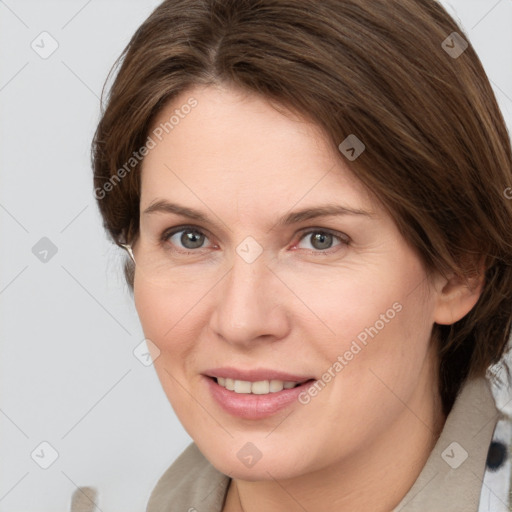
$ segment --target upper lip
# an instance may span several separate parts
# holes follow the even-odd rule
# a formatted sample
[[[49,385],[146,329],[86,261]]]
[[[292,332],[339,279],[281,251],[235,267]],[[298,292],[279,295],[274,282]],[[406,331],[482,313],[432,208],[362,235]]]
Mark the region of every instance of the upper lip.
[[[263,368],[244,370],[237,369],[233,367],[222,367],[218,368],[214,368],[204,371],[204,375],[211,377],[216,377],[229,378],[235,380],[249,381],[254,382],[268,380],[274,380],[300,382],[304,382],[315,378],[311,376],[292,374],[275,370]]]

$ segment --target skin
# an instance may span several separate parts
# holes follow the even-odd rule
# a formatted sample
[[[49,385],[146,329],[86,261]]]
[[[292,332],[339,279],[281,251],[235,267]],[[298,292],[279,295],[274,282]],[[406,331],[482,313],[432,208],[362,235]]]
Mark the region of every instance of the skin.
[[[478,300],[482,283],[469,288],[454,276],[428,278],[418,254],[404,241],[391,218],[351,172],[344,158],[315,123],[276,110],[263,98],[226,87],[196,87],[181,94],[161,110],[153,126],[165,121],[192,96],[199,102],[145,157],[142,172],[140,232],[136,250],[166,255],[168,282],[155,281],[143,263],[135,265],[134,299],[145,335],[159,350],[154,366],[166,394],[181,423],[208,460],[220,471],[233,477],[222,512],[246,512],[357,510],[390,511],[399,503],[420,473],[444,425],[437,379],[438,360],[431,336],[433,322],[451,324],[466,315]],[[229,366],[245,369],[265,367],[320,378],[366,327],[372,326],[396,302],[403,307],[306,406],[298,402],[264,420],[240,419],[225,412],[211,397],[201,374],[210,367]],[[372,216],[355,215],[321,217],[282,227],[276,225],[276,219],[294,210],[328,203],[341,204],[371,212]],[[207,235],[200,249],[184,247],[179,234],[166,242],[168,251],[158,248],[158,236],[165,229],[191,224]],[[202,211],[209,219],[208,225],[173,213],[142,213],[160,198]],[[249,235],[261,245],[263,253],[251,264],[236,254],[236,247]],[[240,462],[236,453],[249,441],[263,454],[251,469]],[[349,236],[349,246],[333,236],[331,246],[315,244],[314,235],[318,230],[331,230]],[[306,227],[314,233],[302,234]]]

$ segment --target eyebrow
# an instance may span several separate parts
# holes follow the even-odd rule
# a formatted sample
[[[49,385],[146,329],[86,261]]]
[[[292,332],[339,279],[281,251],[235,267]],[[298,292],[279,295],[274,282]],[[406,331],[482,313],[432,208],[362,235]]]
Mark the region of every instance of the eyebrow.
[[[369,217],[371,218],[376,217],[374,213],[363,210],[336,204],[328,204],[319,206],[307,208],[289,213],[279,218],[274,225],[282,227],[298,223],[304,221],[320,217],[349,215]],[[144,215],[156,213],[169,213],[179,215],[190,218],[203,223],[210,223],[209,219],[200,211],[163,200],[156,200],[143,211]]]

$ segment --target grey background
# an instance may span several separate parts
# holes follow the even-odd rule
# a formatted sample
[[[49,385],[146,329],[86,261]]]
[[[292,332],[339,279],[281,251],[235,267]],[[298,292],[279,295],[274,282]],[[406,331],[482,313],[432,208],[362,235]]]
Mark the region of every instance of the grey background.
[[[52,512],[69,510],[71,495],[78,486],[96,486],[99,490],[99,509],[104,512],[132,512],[144,510],[150,493],[160,475],[191,440],[173,413],[152,366],[146,366],[132,353],[144,338],[133,303],[123,279],[121,264],[124,254],[107,242],[94,199],[89,156],[90,141],[99,118],[99,97],[107,73],[137,27],[159,2],[147,0],[88,0],[46,1],[0,0],[0,173],[0,221],[3,242],[0,246],[1,405],[0,410],[0,512]],[[481,57],[508,124],[512,128],[512,0],[453,0],[442,2],[461,25]],[[45,60],[30,45],[45,30],[60,46]],[[49,462],[52,449],[40,443],[48,442],[59,456],[46,470],[39,466]],[[52,48],[50,39],[45,40],[44,49]]]

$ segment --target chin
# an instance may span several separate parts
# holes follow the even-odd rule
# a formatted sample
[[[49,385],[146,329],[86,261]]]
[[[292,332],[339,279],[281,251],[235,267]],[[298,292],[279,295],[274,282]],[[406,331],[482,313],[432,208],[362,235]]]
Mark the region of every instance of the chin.
[[[280,480],[296,477],[306,472],[305,468],[301,468],[297,463],[297,461],[285,459],[282,454],[284,452],[276,448],[270,447],[266,448],[274,453],[272,456],[265,456],[264,449],[262,448],[261,458],[251,466],[248,460],[247,465],[243,462],[245,453],[250,453],[251,447],[244,452],[238,448],[230,451],[228,447],[224,448],[221,444],[211,445],[206,446],[195,441],[201,452],[217,470],[233,478],[249,481],[261,481],[277,479]],[[241,445],[243,448],[246,444],[245,441],[239,443],[233,440],[229,440],[229,447]]]

